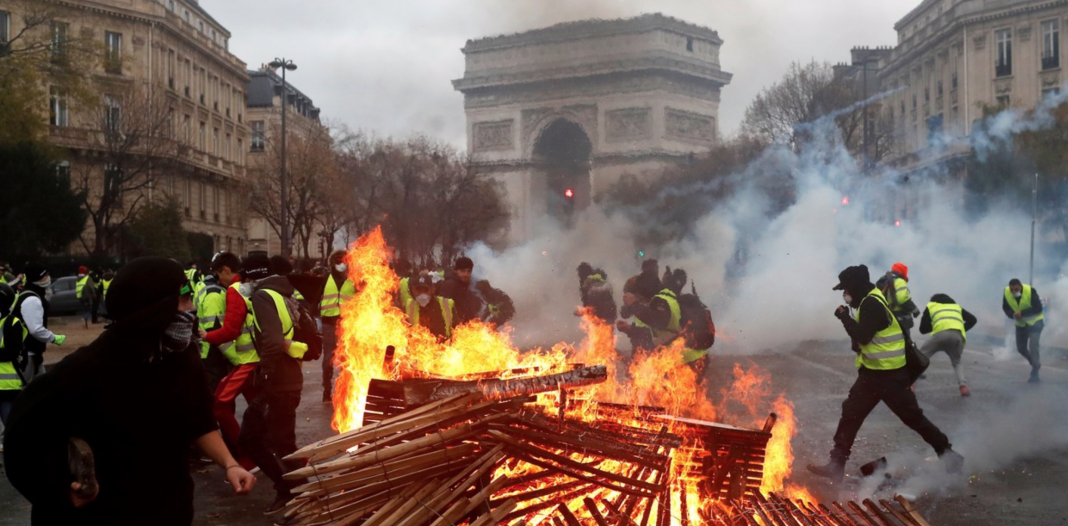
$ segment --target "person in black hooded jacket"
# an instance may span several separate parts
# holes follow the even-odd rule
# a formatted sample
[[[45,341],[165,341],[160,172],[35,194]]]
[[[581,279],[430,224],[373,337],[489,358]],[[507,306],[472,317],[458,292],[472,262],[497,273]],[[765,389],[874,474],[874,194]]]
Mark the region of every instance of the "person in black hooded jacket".
[[[13,407],[4,444],[8,480],[32,503],[31,523],[35,525],[189,525],[193,518],[193,482],[188,473],[188,449],[194,444],[226,470],[226,477],[239,495],[251,491],[256,479],[234,461],[216,429],[199,353],[192,308],[192,291],[178,263],[164,258],[140,258],[129,263],[117,276],[105,301],[116,322],[89,345],[74,352],[26,388]],[[80,494],[81,485],[73,482],[68,460],[69,439],[82,438],[93,451],[98,492],[90,495]]]

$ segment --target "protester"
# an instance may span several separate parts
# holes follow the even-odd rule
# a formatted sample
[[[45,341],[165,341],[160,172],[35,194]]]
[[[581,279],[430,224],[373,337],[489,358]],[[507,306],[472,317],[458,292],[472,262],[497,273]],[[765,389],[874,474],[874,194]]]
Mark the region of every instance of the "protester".
[[[647,323],[634,315],[635,310],[647,306],[648,298],[641,293],[640,276],[634,276],[625,281],[623,295],[623,306],[620,311],[620,320],[616,322],[616,328],[630,338],[633,353],[645,350],[650,350],[654,348],[653,337],[653,331]],[[624,321],[632,317],[636,318],[632,322]]]
[[[614,299],[611,285],[608,281],[608,275],[602,268],[594,269],[589,263],[583,262],[577,267],[580,289],[580,297],[583,307],[594,316],[607,324],[615,324],[617,317],[617,309]],[[580,315],[581,311],[575,314]]]
[[[54,333],[47,328],[50,310],[48,300],[50,296],[51,278],[47,270],[41,265],[30,263],[24,270],[26,283],[17,300],[14,312],[25,324],[29,334],[25,344],[27,358],[22,372],[24,380],[29,383],[45,372],[43,364],[43,354],[47,348],[47,344],[63,345],[67,336]]]
[[[931,338],[921,347],[920,352],[929,359],[938,352],[945,352],[949,357],[957,379],[961,396],[970,396],[962,361],[962,356],[966,343],[966,334],[977,322],[976,317],[956,303],[952,298],[945,294],[934,294],[923,313],[919,330],[921,334],[932,334]]]
[[[478,318],[483,307],[482,302],[471,288],[471,282],[474,264],[469,257],[460,257],[455,261],[452,273],[445,278],[444,282],[436,287],[437,294],[442,297],[452,299],[455,304],[455,324],[459,325]]]
[[[92,316],[94,319],[95,324],[94,299],[96,288],[95,282],[90,275],[86,266],[80,266],[78,270],[78,275],[76,283],[76,295],[81,305],[84,326],[87,330]]]
[[[332,252],[329,258],[330,269],[325,281],[319,307],[323,328],[323,351],[321,360],[323,392],[322,403],[332,403],[333,379],[336,367],[334,363],[334,356],[337,345],[337,334],[339,322],[341,315],[341,305],[353,297],[356,290],[355,285],[348,277],[348,266],[345,260],[346,253],[343,249]]]
[[[455,322],[455,304],[453,300],[440,296],[436,292],[436,287],[432,274],[423,274],[411,284],[413,297],[406,307],[409,322],[412,327],[422,326],[439,339],[450,339]]]
[[[189,525],[193,519],[193,483],[188,471],[188,450],[193,443],[225,470],[225,476],[238,495],[250,492],[256,479],[234,461],[216,430],[199,356],[199,343],[195,329],[195,317],[187,312],[192,306],[192,289],[176,261],[160,258],[141,258],[131,262],[118,273],[106,299],[115,323],[91,344],[74,352],[30,385],[15,403],[5,440],[7,477],[32,504],[31,523],[37,525],[97,524],[118,525]],[[98,492],[84,495],[80,483],[73,482],[67,453],[71,438],[82,438],[92,450]]]
[[[498,327],[502,326],[510,321],[515,315],[515,309],[513,301],[503,290],[492,287],[488,280],[480,280],[475,285],[476,292],[481,296],[484,306],[479,318],[483,321]]]
[[[18,358],[22,355],[24,341],[27,335],[26,327],[17,316],[12,315],[12,310],[17,295],[11,286],[5,283],[0,283],[0,421],[6,429],[9,415],[16,398],[23,388],[25,383],[19,370]],[[3,453],[3,431],[0,431],[0,453]]]
[[[1041,367],[1040,350],[1040,338],[1045,325],[1042,301],[1037,289],[1014,278],[1005,289],[1003,295],[1002,308],[1006,316],[1014,321],[1016,327],[1015,332],[1015,338],[1017,350],[1029,363],[1031,367],[1029,383],[1040,383],[1039,371]]]

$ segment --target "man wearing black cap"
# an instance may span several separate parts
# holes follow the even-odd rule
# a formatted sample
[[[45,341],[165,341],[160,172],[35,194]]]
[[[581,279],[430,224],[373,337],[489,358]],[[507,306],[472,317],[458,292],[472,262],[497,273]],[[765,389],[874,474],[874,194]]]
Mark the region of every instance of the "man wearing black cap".
[[[30,336],[25,341],[27,360],[22,374],[28,384],[37,376],[44,373],[43,356],[48,344],[62,345],[66,340],[66,336],[55,334],[48,329],[49,308],[48,293],[51,286],[51,278],[47,270],[41,265],[29,263],[24,270],[25,287],[20,294],[13,311],[25,324]]]
[[[451,299],[455,302],[456,310],[456,317],[455,324],[459,325],[478,318],[483,306],[482,302],[471,288],[471,282],[473,270],[473,261],[467,257],[460,257],[455,262],[453,271],[438,288],[438,294],[443,297]]]
[[[963,457],[953,451],[947,436],[925,417],[910,387],[912,380],[906,368],[906,344],[902,328],[891,312],[882,293],[870,280],[868,268],[863,265],[848,267],[839,274],[839,283],[832,290],[843,290],[843,299],[850,307],[839,306],[835,312],[852,341],[853,351],[857,353],[855,364],[858,369],[858,376],[842,406],[842,413],[835,436],[829,462],[821,466],[809,464],[808,471],[840,483],[856,436],[865,419],[880,401],[886,404],[902,422],[915,431],[944,459],[947,472],[958,473],[963,466]],[[857,310],[855,317],[849,315],[849,307]]]

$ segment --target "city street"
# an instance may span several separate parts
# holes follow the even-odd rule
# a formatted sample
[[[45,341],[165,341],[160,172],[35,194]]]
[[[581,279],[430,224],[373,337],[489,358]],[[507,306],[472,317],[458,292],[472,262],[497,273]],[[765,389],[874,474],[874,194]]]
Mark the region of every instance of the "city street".
[[[1026,384],[1028,368],[1021,359],[995,361],[990,344],[972,343],[966,353],[965,363],[973,396],[960,398],[947,357],[936,354],[926,378],[916,386],[921,405],[931,420],[943,429],[966,459],[965,475],[953,480],[940,472],[941,465],[923,460],[934,456],[930,449],[882,405],[873,412],[859,434],[842,493],[804,471],[805,463],[824,462],[838,418],[840,406],[853,379],[852,356],[843,342],[806,342],[793,353],[714,357],[710,373],[712,400],[717,400],[720,386],[730,384],[732,363],[757,364],[771,374],[772,393],[784,391],[795,404],[799,432],[793,441],[795,458],[791,482],[803,486],[825,503],[838,499],[870,497],[876,483],[859,480],[858,465],[886,454],[894,464],[897,458],[921,474],[902,481],[899,470],[894,471],[889,487],[876,495],[886,499],[896,491],[918,498],[917,504],[932,525],[1011,526],[1064,524],[1068,519],[1068,502],[1063,498],[1064,482],[1068,476],[1068,446],[1055,447],[1068,422],[1068,410],[1063,403],[1068,395],[1068,358],[1056,350],[1046,351],[1042,385]],[[269,481],[262,477],[252,495],[234,498],[219,469],[209,466],[195,470],[197,525],[255,525],[271,523],[261,513],[274,496]],[[320,370],[318,362],[305,363],[305,396],[298,411],[297,436],[301,445],[329,436],[330,408],[320,403]],[[0,526],[27,524],[30,508],[5,480],[0,482]]]

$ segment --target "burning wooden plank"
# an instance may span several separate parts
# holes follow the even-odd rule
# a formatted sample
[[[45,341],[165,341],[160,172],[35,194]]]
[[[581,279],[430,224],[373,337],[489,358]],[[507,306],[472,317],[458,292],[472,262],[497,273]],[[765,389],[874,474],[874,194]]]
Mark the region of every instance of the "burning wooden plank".
[[[602,383],[607,379],[607,370],[605,366],[589,366],[555,374],[519,378],[501,379],[497,378],[471,381],[436,380],[411,380],[404,382],[404,401],[409,406],[416,406],[463,393],[481,393],[488,399],[508,398],[553,391],[563,388],[572,388]]]

